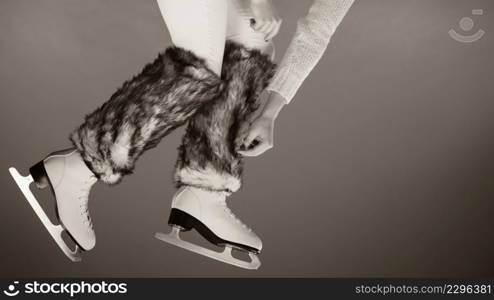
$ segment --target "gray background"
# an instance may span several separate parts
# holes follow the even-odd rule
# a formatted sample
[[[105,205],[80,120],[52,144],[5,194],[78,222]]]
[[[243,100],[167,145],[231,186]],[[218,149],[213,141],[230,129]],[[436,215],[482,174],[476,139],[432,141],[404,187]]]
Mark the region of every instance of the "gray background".
[[[276,123],[275,148],[261,157],[248,159],[244,188],[230,199],[231,208],[262,237],[265,247],[261,256],[263,264],[258,271],[247,271],[210,260],[156,240],[153,236],[155,231],[168,231],[167,221],[172,193],[171,174],[182,129],[175,132],[140,160],[135,173],[113,189],[99,184],[92,190],[90,206],[98,241],[95,250],[85,253],[83,263],[71,264],[59,250],[15,185],[7,170],[12,164],[25,173],[28,167],[49,152],[68,146],[68,133],[80,123],[84,114],[90,112],[109,97],[115,89],[171,42],[155,1],[113,0],[0,0],[0,131],[2,142],[0,161],[1,213],[0,240],[0,277],[59,276],[184,276],[257,276],[261,277],[354,276],[494,276],[494,155],[493,24],[494,2],[489,0],[374,0],[358,1],[349,12],[320,63]],[[295,27],[296,18],[304,14],[311,1],[276,1],[285,23],[276,41],[280,50],[285,48]],[[475,16],[475,31],[481,28],[487,32],[484,38],[474,44],[462,44],[451,39],[447,33],[451,27],[460,32],[458,22],[476,8],[484,9],[484,16]],[[42,192],[39,197],[53,208],[48,193]]]

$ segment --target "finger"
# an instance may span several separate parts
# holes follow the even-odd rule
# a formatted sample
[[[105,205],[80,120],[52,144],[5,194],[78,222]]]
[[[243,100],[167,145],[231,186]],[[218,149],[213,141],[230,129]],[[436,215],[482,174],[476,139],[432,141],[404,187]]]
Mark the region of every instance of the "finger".
[[[254,114],[250,114],[248,117],[247,115],[246,122],[247,123],[249,124],[249,126],[259,117],[258,115],[253,113]]]
[[[252,143],[257,137],[258,135],[256,131],[250,131],[247,135],[245,139],[244,140],[243,144],[246,149],[250,148],[249,147]]]
[[[281,21],[279,22],[275,22],[273,28],[269,34],[266,38],[266,40],[270,40],[275,37],[278,33],[280,29],[281,25]]]
[[[258,31],[266,35],[269,33],[269,28],[271,27],[272,23],[269,21],[264,21],[262,26],[260,27]]]
[[[251,149],[242,151],[238,151],[241,155],[249,157],[253,157],[258,156],[262,154],[271,148],[267,143],[261,143]]]
[[[250,19],[255,21],[251,21],[251,27],[256,31],[260,31],[260,28],[265,25],[265,22],[262,20],[254,19]]]
[[[245,138],[247,134],[247,130],[248,130],[250,126],[246,125],[242,125],[244,126],[241,126],[239,130],[237,135],[237,139],[239,139],[243,141]]]
[[[245,148],[244,143],[246,138],[248,134],[248,131],[246,130],[242,130],[244,131],[239,132],[236,139],[235,140],[235,146],[237,149],[241,149]]]
[[[276,25],[276,23],[274,22],[269,22],[269,26],[267,26],[265,31],[262,32],[265,34],[264,38],[267,42],[269,39],[269,37],[274,30]]]
[[[249,156],[247,152],[246,151],[238,150],[237,149],[237,153],[245,157],[248,157]]]

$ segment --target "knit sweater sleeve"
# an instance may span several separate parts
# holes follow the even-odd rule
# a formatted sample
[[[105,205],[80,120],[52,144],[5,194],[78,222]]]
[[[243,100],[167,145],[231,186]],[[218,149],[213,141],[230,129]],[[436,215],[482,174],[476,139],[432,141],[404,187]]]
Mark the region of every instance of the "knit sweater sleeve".
[[[267,90],[277,92],[289,103],[303,82],[321,58],[326,49],[333,34],[338,26],[355,0],[315,0],[306,16],[298,20],[296,31],[279,65],[278,69]]]

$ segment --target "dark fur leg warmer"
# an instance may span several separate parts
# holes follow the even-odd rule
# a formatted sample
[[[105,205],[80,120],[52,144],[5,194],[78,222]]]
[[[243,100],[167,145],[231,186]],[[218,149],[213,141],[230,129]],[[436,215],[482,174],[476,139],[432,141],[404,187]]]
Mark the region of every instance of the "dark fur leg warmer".
[[[203,104],[216,98],[222,93],[223,85],[221,80],[215,73],[208,69],[204,61],[196,57],[193,53],[177,47],[170,47],[150,64],[146,65],[141,73],[125,83],[112,95],[110,99],[94,112],[86,116],[84,123],[70,135],[71,141],[80,152],[87,165],[96,175],[103,182],[111,184],[119,182],[123,175],[131,173],[138,158],[145,150],[155,147],[163,137],[173,129],[185,123]]]
[[[236,137],[241,125],[259,106],[259,96],[266,87],[274,73],[274,65],[267,56],[256,50],[249,50],[235,43],[228,42],[225,49],[222,77],[225,82],[225,88],[221,97],[214,101],[201,107],[196,115],[190,120],[179,151],[179,155],[174,176],[177,186],[188,185],[218,191],[235,192],[240,188],[243,165],[241,157],[236,152]]]

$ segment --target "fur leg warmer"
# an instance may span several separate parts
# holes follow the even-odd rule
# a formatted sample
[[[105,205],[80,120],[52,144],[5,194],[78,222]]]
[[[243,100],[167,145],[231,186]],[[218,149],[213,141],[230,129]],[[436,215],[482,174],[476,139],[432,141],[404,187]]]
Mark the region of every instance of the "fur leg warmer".
[[[88,166],[99,179],[106,183],[113,184],[119,182],[123,175],[131,173],[138,158],[145,150],[155,147],[165,135],[175,128],[183,124],[205,103],[217,98],[222,92],[223,88],[222,81],[215,73],[208,69],[204,61],[188,51],[177,47],[170,47],[156,58],[153,62],[145,66],[141,73],[125,83],[112,95],[110,99],[94,112],[86,116],[84,123],[70,135],[70,140],[79,151]]]
[[[240,155],[236,153],[238,143],[236,139],[240,127],[259,106],[259,96],[266,87],[274,73],[274,65],[267,56],[256,50],[248,50],[242,46],[228,41],[225,50],[222,72],[222,77],[225,82],[225,88],[221,97],[201,107],[195,116],[190,120],[180,147],[174,178],[177,186],[188,185],[218,191],[235,192],[240,188],[243,165]]]

